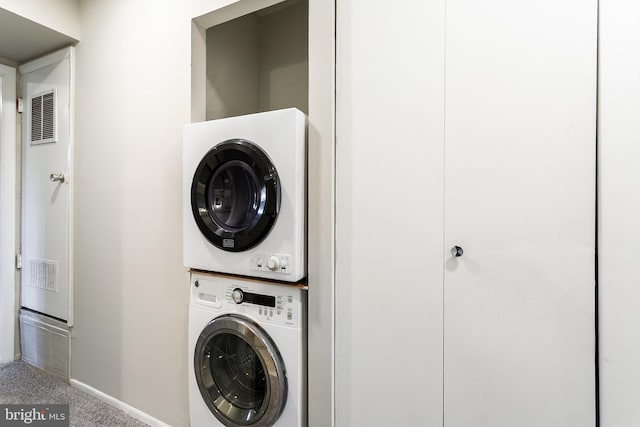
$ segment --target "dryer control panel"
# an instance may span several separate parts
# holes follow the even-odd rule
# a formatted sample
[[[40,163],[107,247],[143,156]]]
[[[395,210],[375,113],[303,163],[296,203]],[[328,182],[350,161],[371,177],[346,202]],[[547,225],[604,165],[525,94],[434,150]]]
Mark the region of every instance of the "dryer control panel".
[[[285,274],[290,274],[291,256],[284,254],[254,253],[251,259],[251,269],[259,271],[267,271]]]

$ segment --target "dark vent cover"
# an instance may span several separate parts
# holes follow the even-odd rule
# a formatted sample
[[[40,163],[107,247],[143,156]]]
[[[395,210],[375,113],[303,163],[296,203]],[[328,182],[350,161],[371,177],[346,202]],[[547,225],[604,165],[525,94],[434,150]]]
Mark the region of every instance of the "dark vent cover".
[[[38,144],[56,142],[55,111],[55,89],[31,98],[31,144]]]

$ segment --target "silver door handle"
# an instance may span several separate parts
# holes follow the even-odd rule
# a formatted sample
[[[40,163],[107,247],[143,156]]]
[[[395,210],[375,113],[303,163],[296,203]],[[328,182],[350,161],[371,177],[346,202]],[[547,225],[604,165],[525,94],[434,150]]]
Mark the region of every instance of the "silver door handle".
[[[453,257],[460,257],[463,255],[464,251],[462,247],[458,246],[454,246],[451,250],[451,253]]]
[[[54,182],[58,181],[64,183],[65,181],[65,175],[62,173],[57,174],[53,173],[51,174],[50,175],[50,179],[53,183]]]

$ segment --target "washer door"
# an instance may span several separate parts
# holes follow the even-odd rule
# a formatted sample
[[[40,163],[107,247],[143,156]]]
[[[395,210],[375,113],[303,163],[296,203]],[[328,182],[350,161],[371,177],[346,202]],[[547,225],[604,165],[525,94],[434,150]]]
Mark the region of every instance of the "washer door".
[[[276,347],[265,331],[252,321],[238,315],[225,315],[215,319],[206,326],[198,338],[195,349],[194,362],[195,376],[201,394],[205,402],[217,419],[226,426],[270,426],[278,419],[285,405],[287,393],[287,385],[284,364]]]
[[[192,210],[196,224],[208,241],[222,250],[234,252],[244,251],[260,243],[269,233],[276,221],[280,206],[280,184],[277,171],[266,153],[252,142],[240,139],[233,139],[221,143],[212,148],[203,158],[197,168],[192,182],[191,193]]]

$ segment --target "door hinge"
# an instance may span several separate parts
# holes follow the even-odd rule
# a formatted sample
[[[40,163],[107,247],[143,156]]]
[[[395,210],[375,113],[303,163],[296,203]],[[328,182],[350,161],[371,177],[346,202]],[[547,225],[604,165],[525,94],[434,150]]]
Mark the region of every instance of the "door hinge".
[[[24,109],[24,103],[23,98],[19,97],[18,99],[17,97],[17,112],[19,113],[23,113]]]
[[[19,252],[17,255],[16,253],[16,269],[19,270],[22,268],[22,256]]]

